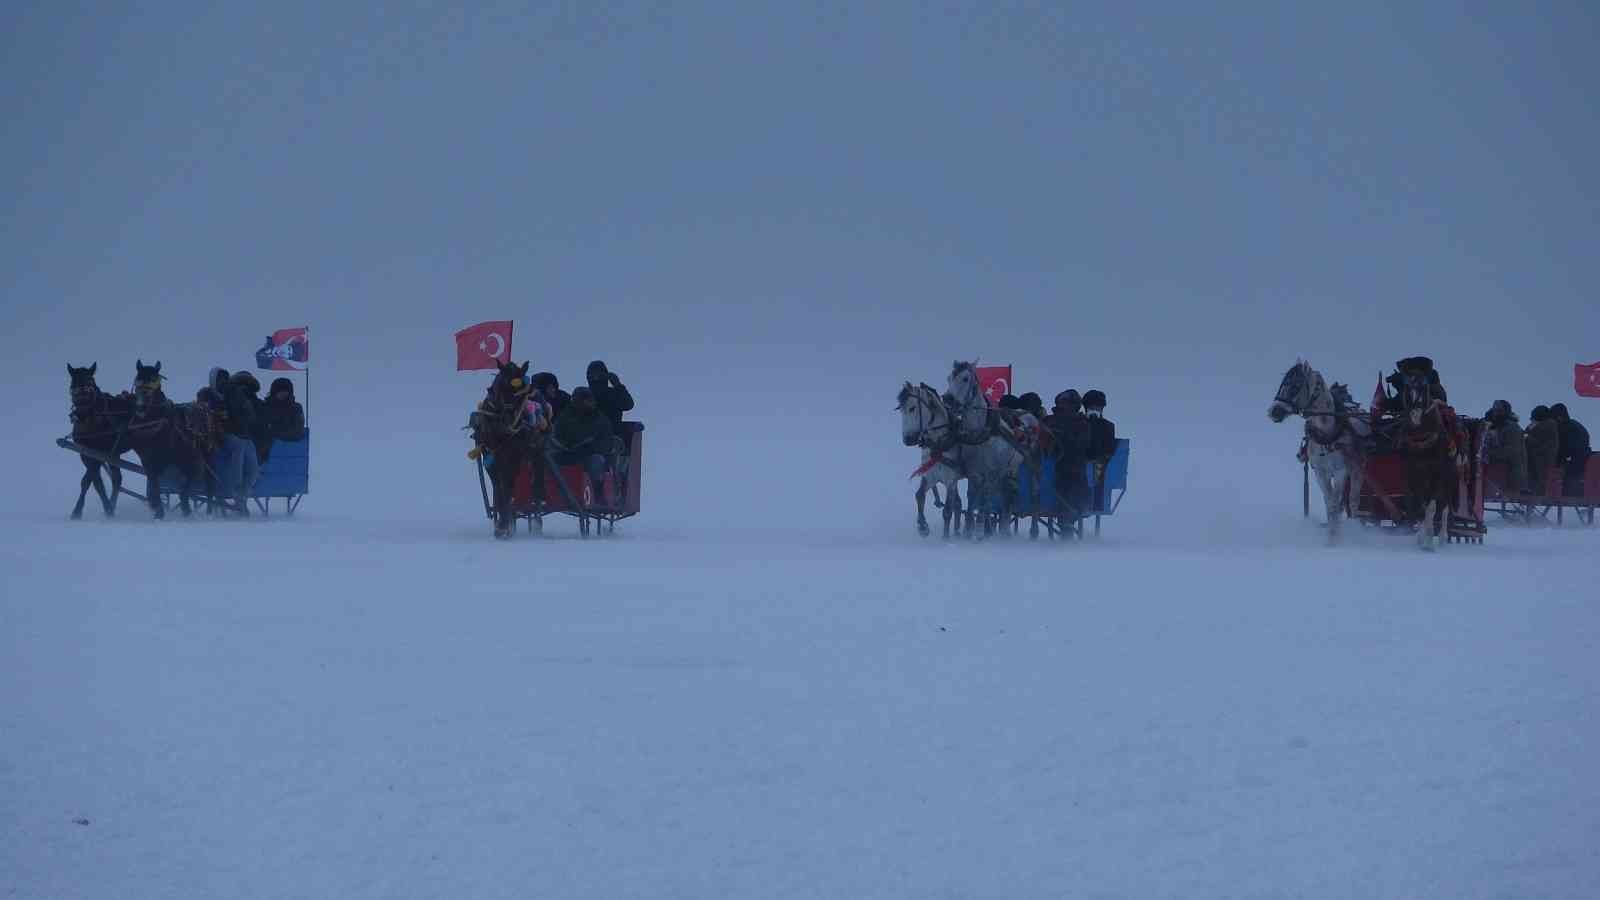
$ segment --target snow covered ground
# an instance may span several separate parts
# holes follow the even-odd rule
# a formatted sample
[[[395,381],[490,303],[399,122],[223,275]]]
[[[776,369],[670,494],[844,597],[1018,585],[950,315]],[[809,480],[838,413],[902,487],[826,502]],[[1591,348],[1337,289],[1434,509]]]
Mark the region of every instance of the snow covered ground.
[[[1364,535],[1331,552],[1290,505],[1254,545],[1119,520],[1098,545],[941,545],[912,538],[907,517],[889,537],[757,530],[715,539],[644,517],[611,542],[578,542],[565,525],[543,542],[492,543],[483,522],[344,518],[309,504],[302,519],[241,524],[118,522],[11,520],[0,556],[0,896],[28,898],[127,897],[1588,897],[1600,879],[1596,704],[1595,532],[1497,530],[1488,544],[1422,558],[1406,544]]]

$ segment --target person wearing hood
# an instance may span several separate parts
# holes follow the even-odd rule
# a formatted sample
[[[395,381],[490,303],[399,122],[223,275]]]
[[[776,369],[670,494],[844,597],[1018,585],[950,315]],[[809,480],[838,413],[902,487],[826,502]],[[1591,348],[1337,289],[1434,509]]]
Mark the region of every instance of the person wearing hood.
[[[1487,458],[1490,463],[1504,463],[1507,467],[1507,482],[1503,487],[1508,494],[1522,494],[1528,490],[1528,461],[1525,437],[1517,418],[1508,401],[1496,400],[1484,417],[1488,425],[1487,442]]]
[[[237,506],[230,509],[248,517],[248,499],[259,475],[259,459],[256,439],[261,431],[260,401],[257,395],[260,389],[259,381],[248,371],[240,371],[228,378],[224,395],[224,405],[222,470],[218,473],[223,496],[237,501]]]
[[[1550,473],[1556,472],[1559,449],[1559,425],[1552,415],[1548,406],[1535,406],[1531,414],[1531,423],[1525,431],[1525,445],[1529,475],[1528,492],[1540,496],[1547,496],[1560,492],[1549,490]]]
[[[264,432],[267,438],[260,447],[261,462],[265,463],[270,455],[272,444],[278,441],[295,442],[303,439],[305,434],[305,416],[303,406],[296,400],[293,384],[288,378],[280,377],[273,381],[266,401],[261,408]]]
[[[614,432],[621,433],[624,414],[634,409],[635,402],[629,391],[616,374],[610,371],[604,361],[596,360],[590,363],[586,370],[586,382],[598,409],[610,422]]]

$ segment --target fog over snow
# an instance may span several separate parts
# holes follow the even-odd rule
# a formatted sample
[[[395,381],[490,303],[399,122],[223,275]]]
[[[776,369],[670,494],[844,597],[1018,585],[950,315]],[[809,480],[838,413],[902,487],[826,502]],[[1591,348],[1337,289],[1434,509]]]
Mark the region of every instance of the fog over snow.
[[[1596,530],[1491,528],[1486,544],[1423,557],[1407,542],[1357,532],[1336,550],[1300,514],[1299,427],[1264,416],[1283,371],[1302,356],[1362,399],[1401,356],[1433,356],[1460,412],[1563,401],[1593,429],[1600,404],[1573,396],[1571,364],[1600,360],[1595,11],[1580,3],[1467,10],[1445,3],[1302,5],[793,4],[327,5],[127,8],[29,3],[0,13],[0,316],[10,388],[0,450],[11,476],[0,544],[0,897],[1588,897],[1599,880]],[[241,369],[271,330],[311,326],[312,490],[296,520],[151,523],[134,502],[66,522],[82,466],[52,443],[68,431],[65,365],[98,362],[102,388],[126,388],[136,359],[160,360],[181,400],[217,365]],[[894,395],[905,379],[940,384],[956,358],[1015,365],[1017,391],[1100,387],[1133,453],[1129,496],[1099,542],[948,544],[918,538]],[[597,357],[625,379],[647,424],[643,514],[600,543],[554,521],[543,540],[491,541],[460,425],[489,378],[452,370],[457,328],[513,317],[516,355],[574,385]]]

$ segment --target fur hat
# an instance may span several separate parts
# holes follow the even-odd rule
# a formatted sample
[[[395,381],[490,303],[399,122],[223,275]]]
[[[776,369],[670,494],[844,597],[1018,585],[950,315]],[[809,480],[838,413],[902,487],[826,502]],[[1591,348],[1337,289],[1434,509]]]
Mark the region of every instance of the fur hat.
[[[289,378],[281,377],[274,380],[271,384],[269,395],[275,395],[282,391],[287,391],[291,400],[294,399],[295,393],[293,383]]]
[[[233,374],[230,381],[234,384],[243,386],[253,392],[260,391],[260,384],[253,374],[246,370],[242,370]]]
[[[1551,409],[1547,406],[1543,405],[1538,405],[1531,411],[1531,421],[1535,422],[1539,422],[1551,419],[1552,417]]]
[[[1082,399],[1078,391],[1074,389],[1067,389],[1057,395],[1054,399],[1054,406],[1062,408],[1079,408],[1082,404]]]
[[[1104,409],[1107,404],[1106,395],[1101,391],[1097,389],[1091,389],[1084,394],[1082,402],[1085,407],[1093,409]]]

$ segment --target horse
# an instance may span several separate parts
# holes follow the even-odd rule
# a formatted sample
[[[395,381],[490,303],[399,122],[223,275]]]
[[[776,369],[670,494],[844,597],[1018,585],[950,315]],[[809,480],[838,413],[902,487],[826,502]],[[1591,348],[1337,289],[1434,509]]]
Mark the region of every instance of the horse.
[[[911,477],[920,479],[915,496],[917,511],[917,531],[924,538],[931,533],[925,514],[925,497],[932,486],[936,506],[943,509],[944,537],[947,541],[952,535],[952,521],[957,535],[961,532],[961,500],[956,483],[964,477],[960,458],[962,446],[956,442],[951,418],[937,390],[924,383],[914,386],[907,380],[898,394],[896,410],[901,413],[903,442],[906,447],[922,447],[922,461]],[[946,501],[940,502],[938,489],[941,484],[945,487]]]
[[[950,409],[957,441],[966,448],[962,455],[969,482],[968,504],[969,518],[978,514],[983,520],[983,536],[993,535],[1000,523],[1010,523],[1017,475],[1024,460],[1019,439],[983,396],[974,362],[955,361],[947,380],[947,393],[944,399]]]
[[[1405,451],[1405,465],[1410,513],[1419,520],[1418,547],[1425,551],[1434,551],[1440,536],[1447,536],[1448,517],[1457,500],[1459,479],[1456,457],[1455,437],[1446,421],[1444,402],[1423,375],[1410,374],[1406,377],[1401,393],[1403,412],[1400,418],[1399,442]]]
[[[1348,390],[1337,382],[1330,388],[1321,374],[1306,361],[1298,360],[1285,374],[1267,416],[1278,424],[1291,415],[1304,416],[1305,454],[1323,495],[1328,525],[1328,543],[1338,543],[1346,510],[1358,503],[1366,466],[1366,445],[1371,433],[1371,422],[1359,406],[1348,400]]]
[[[95,380],[97,362],[81,369],[70,364],[66,366],[70,380],[69,394],[71,405],[72,441],[81,446],[98,451],[111,458],[120,458],[128,449],[124,443],[130,415],[128,404],[100,390]],[[70,515],[73,520],[81,519],[88,490],[92,485],[102,502],[105,517],[114,517],[121,488],[122,474],[120,467],[106,463],[102,459],[80,454],[80,459],[86,470],[80,481],[80,492]],[[112,490],[108,494],[100,472],[102,467],[109,469]]]
[[[131,414],[127,430],[129,445],[139,458],[147,479],[147,501],[155,518],[165,518],[165,507],[162,500],[161,479],[169,467],[177,471],[180,510],[185,517],[192,515],[190,499],[196,485],[207,486],[207,459],[215,448],[216,434],[209,408],[191,403],[173,404],[162,391],[161,362],[146,367],[141,360],[137,361],[132,395],[123,395],[131,400]]]
[[[528,402],[534,390],[528,376],[529,362],[519,365],[512,363],[501,364],[486,396],[468,421],[475,447],[470,454],[476,459],[488,453],[488,468],[492,484],[495,515],[494,538],[504,540],[511,537],[514,524],[513,500],[517,476],[540,449],[542,439],[535,420],[528,416]]]

